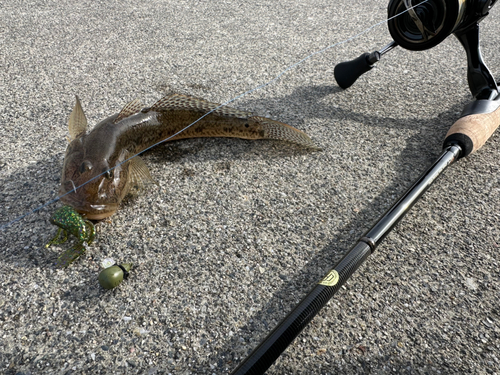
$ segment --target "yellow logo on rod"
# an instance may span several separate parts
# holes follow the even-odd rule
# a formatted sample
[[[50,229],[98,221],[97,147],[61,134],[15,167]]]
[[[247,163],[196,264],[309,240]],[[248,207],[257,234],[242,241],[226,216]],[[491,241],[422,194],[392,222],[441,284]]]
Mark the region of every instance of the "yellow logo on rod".
[[[318,283],[321,285],[329,286],[333,286],[337,284],[339,280],[339,275],[337,271],[336,270],[332,270]]]

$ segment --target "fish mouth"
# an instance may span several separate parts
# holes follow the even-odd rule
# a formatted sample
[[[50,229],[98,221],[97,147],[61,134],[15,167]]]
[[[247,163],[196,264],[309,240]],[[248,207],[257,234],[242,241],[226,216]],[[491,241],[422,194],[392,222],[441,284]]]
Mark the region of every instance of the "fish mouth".
[[[116,212],[118,208],[118,204],[114,203],[98,204],[93,204],[89,203],[84,200],[73,194],[68,194],[60,198],[63,203],[72,207],[80,214],[87,219],[92,220],[101,220],[106,218],[112,215]]]

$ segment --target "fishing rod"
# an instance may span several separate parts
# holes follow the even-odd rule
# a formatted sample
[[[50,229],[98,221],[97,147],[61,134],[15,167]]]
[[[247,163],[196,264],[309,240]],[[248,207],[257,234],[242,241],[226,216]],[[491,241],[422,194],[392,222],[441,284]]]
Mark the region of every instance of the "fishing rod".
[[[344,256],[315,286],[299,303],[232,373],[233,375],[252,374],[263,374],[274,362],[366,259],[371,255],[383,240],[439,176],[454,162],[480,149],[500,124],[500,94],[497,83],[484,62],[479,47],[479,24],[489,13],[496,0],[429,0],[415,6],[419,1],[405,0],[390,0],[388,7],[389,20],[388,25],[393,41],[382,49],[371,53],[365,53],[354,60],[338,64],[333,71],[339,87],[348,88],[363,74],[370,70],[381,57],[398,45],[408,50],[419,51],[434,47],[452,34],[456,36],[466,51],[468,68],[467,73],[469,88],[475,100],[465,106],[460,118],[451,126],[443,143],[443,151],[437,159],[398,200],[355,244]],[[399,17],[393,16],[408,10]]]

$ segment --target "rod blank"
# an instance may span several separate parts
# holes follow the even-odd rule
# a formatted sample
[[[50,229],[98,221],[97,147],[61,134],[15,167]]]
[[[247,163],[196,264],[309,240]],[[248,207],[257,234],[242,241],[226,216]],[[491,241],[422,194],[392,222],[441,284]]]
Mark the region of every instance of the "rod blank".
[[[453,145],[444,151],[441,155],[427,171],[423,173],[413,185],[377,222],[347,253],[335,267],[331,270],[325,276],[260,344],[232,373],[232,375],[254,375],[263,374],[292,342],[311,320],[334,295],[343,284],[368,257],[385,237],[445,169],[460,157],[461,149],[458,145]]]

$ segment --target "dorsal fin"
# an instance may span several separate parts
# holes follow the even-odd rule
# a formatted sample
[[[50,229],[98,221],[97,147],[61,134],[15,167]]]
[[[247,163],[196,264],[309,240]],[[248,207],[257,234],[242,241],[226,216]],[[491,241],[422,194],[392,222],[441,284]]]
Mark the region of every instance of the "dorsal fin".
[[[200,112],[202,114],[206,113],[218,107],[219,104],[206,101],[207,100],[180,94],[172,94],[164,97],[156,102],[150,109],[155,111],[178,110],[188,110]],[[238,110],[230,107],[224,106],[214,111],[215,114],[224,116],[242,118],[250,117],[253,113]]]
[[[113,122],[115,124],[124,119],[134,114],[139,112],[142,108],[142,105],[139,99],[134,99],[134,100],[126,104],[122,109],[116,118]]]
[[[68,125],[70,137],[70,141],[74,140],[85,133],[87,129],[87,120],[83,111],[79,98],[75,94],[76,101],[75,105],[71,113],[68,121]]]

